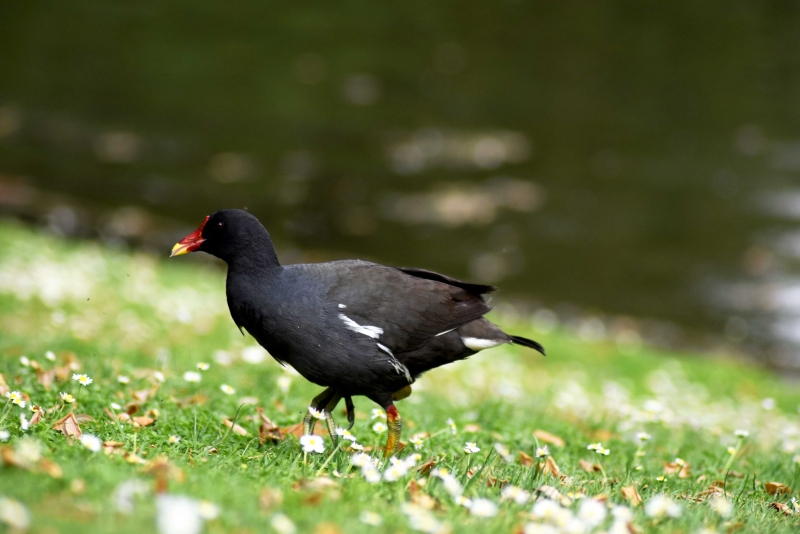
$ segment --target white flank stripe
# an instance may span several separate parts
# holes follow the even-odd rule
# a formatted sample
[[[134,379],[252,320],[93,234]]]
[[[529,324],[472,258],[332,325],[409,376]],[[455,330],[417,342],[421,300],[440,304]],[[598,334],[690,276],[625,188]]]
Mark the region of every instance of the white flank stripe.
[[[457,327],[439,333],[434,336],[435,337],[437,337],[448,333],[451,332],[457,328]]]
[[[386,353],[390,356],[390,363],[398,374],[404,374],[408,382],[410,383],[412,382],[412,378],[409,371],[406,366],[399,362],[394,355],[390,349],[381,343],[377,343],[378,348]]]
[[[494,347],[504,343],[504,341],[496,340],[485,339],[470,337],[461,337],[462,341],[465,346],[470,349],[474,351],[479,351],[485,349]]]
[[[338,316],[345,324],[347,328],[353,331],[370,337],[376,339],[384,332],[382,328],[374,326],[364,326],[360,325],[345,315],[340,313]]]
[[[340,304],[342,303],[338,304],[338,307],[342,309],[345,309],[347,306],[344,304]]]

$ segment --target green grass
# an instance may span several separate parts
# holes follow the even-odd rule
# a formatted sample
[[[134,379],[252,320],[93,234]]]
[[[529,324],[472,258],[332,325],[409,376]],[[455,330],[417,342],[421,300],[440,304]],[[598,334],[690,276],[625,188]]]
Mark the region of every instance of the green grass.
[[[5,222],[0,227],[0,371],[11,390],[21,391],[46,411],[45,420],[21,432],[19,413],[33,414],[0,398],[0,428],[10,432],[5,452],[38,443],[44,457],[61,467],[60,478],[41,471],[40,464],[0,466],[0,494],[21,501],[31,512],[31,532],[154,532],[156,479],[167,483],[169,492],[212,502],[219,507],[219,516],[205,523],[205,532],[271,532],[274,517],[285,513],[300,532],[406,532],[434,517],[441,531],[468,532],[536,532],[534,525],[549,524],[530,515],[537,489],[547,485],[572,498],[571,513],[579,511],[582,498],[599,497],[608,504],[628,506],[620,488],[634,486],[646,503],[659,494],[668,495],[682,507],[679,517],[650,517],[641,505],[633,509],[632,524],[641,531],[695,532],[704,527],[722,532],[796,532],[799,519],[769,507],[774,501],[789,505],[793,493],[768,496],[764,484],[778,481],[795,490],[800,482],[800,467],[794,458],[800,445],[799,390],[757,367],[729,359],[666,353],[648,348],[605,341],[588,344],[562,328],[545,333],[497,314],[493,319],[514,333],[533,336],[547,347],[548,358],[514,347],[500,347],[422,377],[410,398],[397,404],[406,424],[403,439],[424,431],[430,435],[418,452],[410,444],[399,456],[421,453],[420,465],[432,459],[462,482],[466,498],[487,498],[500,506],[492,518],[477,517],[452,499],[439,479],[415,470],[396,481],[370,484],[350,462],[351,451],[334,450],[326,437],[326,453],[304,455],[296,437],[259,445],[257,407],[282,428],[298,423],[318,388],[267,359],[255,365],[241,360],[242,351],[254,345],[252,338],[241,336],[229,317],[224,300],[224,272],[184,258],[170,260],[109,250],[96,244],[68,243]],[[123,443],[119,450],[146,463],[127,462],[124,454],[95,453],[51,428],[53,422],[73,409],[94,419],[80,424],[84,433]],[[565,446],[548,445],[562,478],[521,463],[519,452],[535,455],[537,428],[563,438]],[[73,361],[95,381],[87,388],[70,379],[43,387],[34,368],[20,363],[23,355],[47,371]],[[365,447],[378,447],[386,438],[373,432],[372,403],[358,397],[354,433]],[[114,403],[157,415],[155,424],[141,428],[114,422],[104,411]],[[114,491],[131,478],[143,481],[150,491],[136,498],[132,514],[118,511]],[[724,484],[734,509],[729,517],[719,518],[707,501],[709,486]],[[511,483],[535,494],[529,503],[501,500],[502,487]],[[690,476],[665,475],[664,464],[678,457],[690,464]],[[196,370],[197,362],[210,362],[199,383],[185,382],[183,373]],[[358,519],[363,511],[377,512],[384,523],[377,528]],[[249,435],[228,432],[222,421],[233,416]],[[493,444],[502,442],[514,456],[510,463],[498,457]],[[611,451],[607,457],[587,450],[587,444],[599,441]],[[215,361],[215,351],[225,351],[233,361],[227,366]],[[603,471],[583,471],[580,460],[601,464]],[[60,391],[78,396],[77,405],[61,403]],[[469,456],[463,451],[465,442],[476,442],[481,451]],[[173,469],[153,469],[154,459],[167,458]],[[434,507],[422,517],[408,502]],[[146,401],[134,401],[133,392],[151,390]],[[638,431],[653,437],[641,446],[634,437]],[[221,392],[222,383],[236,388],[233,396]],[[746,439],[733,436],[739,428],[751,431]],[[596,532],[612,527],[610,515]],[[774,409],[762,407],[766,398],[774,399]],[[458,430],[453,435],[446,420],[452,418]],[[129,385],[117,382],[119,375],[131,377]],[[156,370],[166,376],[163,384],[153,377]],[[56,354],[56,362],[45,358],[47,350]]]

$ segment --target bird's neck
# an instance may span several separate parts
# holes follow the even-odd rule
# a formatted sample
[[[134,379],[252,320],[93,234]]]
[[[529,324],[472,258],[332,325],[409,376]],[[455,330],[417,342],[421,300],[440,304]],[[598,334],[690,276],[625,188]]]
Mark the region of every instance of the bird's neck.
[[[269,275],[282,269],[280,264],[272,242],[269,240],[260,240],[250,243],[246,250],[231,257],[225,259],[231,272],[260,276]]]

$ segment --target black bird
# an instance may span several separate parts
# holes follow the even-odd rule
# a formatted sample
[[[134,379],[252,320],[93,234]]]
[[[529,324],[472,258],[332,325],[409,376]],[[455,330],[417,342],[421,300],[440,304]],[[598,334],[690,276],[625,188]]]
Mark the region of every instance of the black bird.
[[[280,265],[269,234],[256,217],[243,210],[221,210],[207,217],[200,227],[173,246],[172,256],[200,250],[213,255],[228,263],[226,294],[231,316],[240,330],[244,328],[280,363],[288,363],[308,380],[327,389],[314,398],[304,420],[304,432],[312,433],[316,414],[325,417],[331,436],[335,439],[332,411],[343,397],[346,402],[349,423],[353,423],[352,396],[364,395],[386,410],[389,431],[385,453],[391,456],[398,443],[403,423],[393,402],[411,394],[411,384],[425,371],[469,357],[481,350],[508,343],[530,347],[544,354],[543,346],[533,340],[507,334],[483,317],[490,309],[483,296],[496,289],[492,286],[468,283],[424,269],[390,267],[366,261],[350,260],[313,264]]]

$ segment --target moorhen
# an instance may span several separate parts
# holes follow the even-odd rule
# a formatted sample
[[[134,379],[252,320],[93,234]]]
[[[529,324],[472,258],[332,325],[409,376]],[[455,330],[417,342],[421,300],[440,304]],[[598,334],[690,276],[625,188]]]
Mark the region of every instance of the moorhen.
[[[280,265],[269,234],[255,216],[243,210],[221,210],[207,217],[197,230],[173,246],[171,257],[199,250],[220,258],[228,264],[226,291],[230,313],[237,326],[246,330],[280,363],[288,363],[308,380],[327,389],[313,399],[304,420],[304,433],[312,434],[316,416],[325,419],[332,439],[336,439],[332,411],[344,397],[351,428],[354,420],[352,396],[364,395],[386,410],[389,431],[385,452],[388,457],[395,451],[401,432],[401,419],[393,402],[411,394],[411,384],[424,372],[468,357],[481,350],[508,343],[530,347],[544,354],[543,346],[533,340],[507,334],[483,317],[491,309],[482,296],[496,289],[491,286],[464,282],[425,269],[389,267],[367,261],[351,260],[314,264]]]

